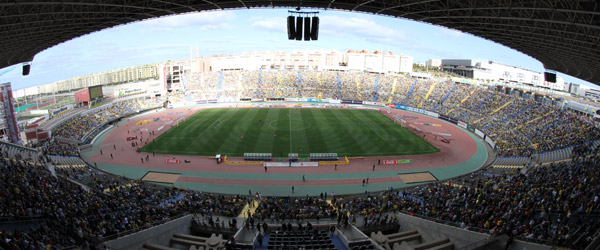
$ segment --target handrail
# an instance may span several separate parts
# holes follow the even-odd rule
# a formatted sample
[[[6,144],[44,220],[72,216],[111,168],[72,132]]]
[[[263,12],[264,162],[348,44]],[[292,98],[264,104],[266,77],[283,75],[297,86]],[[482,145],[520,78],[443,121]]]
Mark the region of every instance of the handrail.
[[[155,226],[161,225],[169,221],[173,221],[174,220],[185,216],[187,214],[183,213],[181,213],[177,215],[176,216],[167,218],[165,221],[158,221],[153,223],[148,226],[143,226],[137,229],[133,229],[117,233],[112,235],[104,236],[100,238],[93,241],[93,244],[97,245],[97,244],[110,240],[116,239],[123,236],[138,232],[147,229],[151,228]]]
[[[456,248],[455,250],[469,250],[474,249],[485,246],[486,245],[496,240],[497,237],[490,235],[490,237],[472,243],[464,246],[460,248]]]

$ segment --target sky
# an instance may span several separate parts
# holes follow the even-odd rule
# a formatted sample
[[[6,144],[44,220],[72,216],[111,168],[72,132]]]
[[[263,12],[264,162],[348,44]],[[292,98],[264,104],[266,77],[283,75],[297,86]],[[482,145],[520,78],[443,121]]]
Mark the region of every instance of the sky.
[[[302,41],[288,40],[286,26],[287,9],[253,9],[241,10],[216,11],[172,16],[128,24],[100,31],[68,41],[45,50],[37,54],[32,62],[30,76],[22,76],[22,65],[15,65],[0,69],[0,83],[11,82],[14,90],[50,83],[79,76],[121,68],[160,62],[190,58],[190,47],[199,47],[199,56],[206,56],[261,51],[326,50],[336,50],[343,52],[349,50],[386,51],[413,56],[415,63],[424,62],[429,59],[472,59],[481,58],[542,72],[544,66],[535,59],[517,51],[491,41],[458,31],[411,20],[342,11],[320,10],[320,31],[318,41]],[[595,86],[588,82],[559,73],[566,81]]]

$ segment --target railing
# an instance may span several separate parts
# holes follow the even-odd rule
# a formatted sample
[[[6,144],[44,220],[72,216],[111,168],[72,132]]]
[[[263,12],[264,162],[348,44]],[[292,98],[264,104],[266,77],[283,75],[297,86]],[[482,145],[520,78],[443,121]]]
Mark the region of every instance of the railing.
[[[0,217],[0,226],[7,224],[20,223],[36,222],[41,221],[46,221],[47,219],[46,217],[42,216],[25,216],[23,217]]]
[[[161,221],[152,223],[152,224],[147,226],[143,226],[137,229],[133,229],[122,232],[116,234],[100,237],[102,238],[94,239],[92,244],[96,245],[103,242],[116,239],[120,237],[124,236],[141,231],[147,229],[151,228],[155,226],[161,225],[165,223],[182,217],[186,215],[185,213],[180,213],[179,215],[172,217],[167,218],[165,221]]]
[[[479,248],[487,245],[491,243],[496,240],[497,237],[492,235],[491,236],[485,239],[480,240],[467,245],[460,248],[456,248],[455,250],[470,250]]]

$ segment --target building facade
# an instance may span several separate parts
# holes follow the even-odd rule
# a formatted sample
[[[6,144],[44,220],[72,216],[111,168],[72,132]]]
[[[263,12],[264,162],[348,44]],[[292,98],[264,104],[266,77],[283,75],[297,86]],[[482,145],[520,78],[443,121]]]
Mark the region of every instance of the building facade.
[[[42,94],[56,93],[73,90],[84,88],[97,85],[105,85],[109,84],[133,82],[151,79],[159,79],[159,64],[148,64],[139,66],[124,68],[77,77],[48,84],[32,87],[22,93],[29,95],[29,93]],[[33,90],[34,87],[38,90]]]
[[[2,106],[0,109],[0,136],[2,140],[17,144],[21,144],[22,142],[16,118],[15,110],[14,105],[14,100],[11,86],[11,82],[7,83],[0,84],[0,103]]]
[[[308,50],[302,51],[297,50],[290,52],[258,52],[246,53],[238,55],[223,55],[210,57],[211,61],[212,71],[247,70],[274,69],[303,70],[348,70],[390,73],[412,73],[413,57],[405,55],[396,55],[391,52],[369,52],[365,50],[359,51],[350,50],[344,53],[333,50],[329,51],[323,50]]]
[[[499,63],[485,59],[442,59],[442,70],[450,72],[467,78],[471,78],[476,80],[492,82],[502,84],[512,85],[516,87],[520,85],[528,85],[534,87],[544,88],[561,91],[565,89],[565,82],[561,77],[557,76],[557,81],[554,83],[544,81],[544,73],[509,65]]]
[[[383,73],[411,73],[413,69],[413,57],[406,55],[398,55],[391,52],[382,52],[378,51],[370,52],[365,50],[341,52],[334,50],[295,50],[290,52],[272,51],[246,53],[235,55],[215,55],[207,57],[192,56],[188,59],[125,68],[82,76],[16,91],[17,97],[29,95],[39,95],[57,93],[75,90],[97,85],[118,84],[156,80],[162,83],[164,89],[184,89],[186,79],[183,77],[189,73],[218,71],[276,69],[285,70],[308,70],[365,71]]]
[[[427,60],[425,64],[427,65],[425,66],[430,68],[432,67],[436,67],[440,68],[442,64],[442,60],[440,59],[431,59]]]

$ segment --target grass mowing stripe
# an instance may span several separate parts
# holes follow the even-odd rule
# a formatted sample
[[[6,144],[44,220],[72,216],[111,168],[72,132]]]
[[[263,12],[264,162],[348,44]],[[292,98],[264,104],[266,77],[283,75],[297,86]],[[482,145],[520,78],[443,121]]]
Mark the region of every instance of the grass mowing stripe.
[[[373,117],[374,121],[363,119],[366,117],[363,110],[357,112],[344,112],[344,115],[350,117],[355,121],[362,125],[353,127],[361,132],[351,133],[355,138],[355,140],[360,141],[364,148],[368,148],[368,153],[374,153],[378,152],[383,153],[390,149],[391,145],[383,140],[379,133],[375,130],[383,130],[384,128],[380,125],[375,124],[381,124],[380,117]]]
[[[274,129],[270,128],[268,122],[266,122],[267,118],[271,115],[268,115],[273,112],[273,109],[260,109],[256,116],[254,121],[255,125],[252,125],[258,128],[256,132],[259,138],[254,147],[252,152],[272,152],[274,156],[276,152],[272,151],[275,138],[274,133]]]
[[[202,117],[200,114],[197,121],[190,121],[195,124],[196,129],[203,131],[198,133],[194,136],[195,133],[192,130],[190,133],[182,134],[182,136],[186,136],[191,138],[195,138],[194,142],[183,146],[187,148],[191,146],[197,148],[194,150],[202,151],[206,151],[205,149],[211,145],[219,145],[214,143],[221,142],[224,135],[223,131],[227,131],[227,124],[236,121],[229,121],[228,117],[229,117],[231,112],[237,112],[233,110],[222,110],[219,112],[215,112],[209,116]]]
[[[209,148],[213,147],[213,150],[215,150],[215,154],[218,153],[226,154],[226,155],[235,153],[235,147],[241,142],[240,135],[240,131],[236,128],[240,121],[240,117],[243,117],[247,111],[246,109],[234,109],[224,114],[225,122],[220,130],[217,130],[218,136],[209,141],[205,144],[205,148]]]
[[[319,115],[317,119],[324,122],[323,123],[322,127],[326,128],[326,134],[324,140],[325,143],[331,152],[335,152],[340,155],[350,155],[350,153],[355,153],[353,149],[355,146],[355,142],[352,141],[351,135],[348,134],[347,131],[342,131],[342,128],[347,128],[350,124],[354,124],[351,120],[343,118],[341,122],[339,118],[335,116],[331,113],[340,112],[343,110],[328,111],[326,110],[318,110]]]
[[[240,117],[235,117],[238,118],[238,122],[235,127],[236,131],[243,135],[243,138],[239,140],[239,142],[233,151],[234,153],[243,155],[243,153],[250,152],[255,146],[259,139],[259,130],[255,125],[255,118],[258,113],[261,109],[245,109],[246,112]],[[269,153],[267,152],[258,152],[261,153]]]
[[[427,141],[423,140],[408,130],[396,124],[392,124],[394,125],[390,127],[395,131],[403,138],[400,143],[397,143],[399,147],[404,148],[406,153],[404,154],[415,154],[432,153],[440,151],[429,143]],[[368,114],[372,116],[378,115],[385,120],[390,120],[382,114],[377,114],[373,112]],[[392,154],[393,152],[388,153]]]
[[[289,135],[290,147],[289,145],[290,151],[293,149],[293,143],[292,126],[292,118],[291,109],[288,109],[289,128]]]
[[[277,129],[277,122],[282,109],[269,109],[263,121],[263,124],[261,132],[261,137],[264,140],[269,142],[268,144],[264,144],[261,152],[272,152],[274,156],[285,157],[288,156],[285,149],[286,147],[282,147],[278,140],[284,137],[281,133],[282,131]],[[254,152],[259,152],[258,150]]]
[[[424,141],[420,137],[397,125],[384,115],[375,111],[361,110],[291,109],[207,109],[199,111],[156,139],[154,143],[147,144],[142,150],[146,152],[152,152],[172,154],[203,155],[226,154],[230,156],[241,156],[246,152],[272,153],[276,156],[286,156],[290,151],[290,134],[292,141],[291,152],[299,153],[303,156],[313,153],[335,152],[342,156],[346,155],[363,156],[422,154],[438,152],[437,148]],[[399,138],[399,140],[386,140],[386,138]],[[258,124],[258,120],[264,121],[262,125]],[[240,139],[240,134],[244,134],[244,139]],[[299,146],[303,148],[300,153]],[[277,136],[273,135],[277,130]]]
[[[254,118],[259,110],[251,109],[244,109],[244,112],[240,115],[235,117],[236,121],[234,128],[235,133],[238,134],[239,140],[234,146],[232,152],[242,154],[254,147],[258,138],[258,134],[253,132],[257,129],[254,126]],[[233,140],[229,142],[234,142]]]
[[[394,137],[402,133],[394,128],[401,127],[396,124],[390,119],[378,113],[372,112],[361,112],[361,116],[359,117],[363,123],[370,127],[382,140],[386,140]]]
[[[183,146],[187,143],[181,143],[181,141],[188,137],[179,138],[178,136],[179,134],[188,135],[195,135],[196,133],[189,134],[184,128],[188,126],[198,126],[198,120],[202,120],[207,118],[201,116],[197,113],[189,117],[187,121],[174,128],[170,129],[169,131],[162,134],[151,143],[142,147],[141,151],[148,152],[152,152],[166,154],[176,154],[186,150]],[[221,115],[217,112],[208,112],[202,114],[208,114],[210,115],[207,121],[210,121],[211,119],[215,119]],[[179,139],[176,142],[172,139]],[[165,129],[169,129],[167,124]],[[205,125],[207,123],[199,123]]]
[[[275,118],[269,122],[270,126],[274,128],[274,133],[276,130],[277,134],[273,148],[273,152],[279,152],[285,156],[290,152],[289,144],[290,145],[288,128],[289,130],[288,117],[288,109],[275,109],[277,112],[274,114]]]
[[[405,131],[397,129],[401,127],[388,118],[383,115],[379,113],[371,112],[361,112],[363,116],[359,118],[363,124],[365,124],[370,127],[374,134],[376,143],[375,143],[380,152],[387,154],[392,153],[395,151],[394,147],[398,147],[406,148],[403,142],[406,135]]]
[[[310,128],[305,131],[306,140],[310,142],[310,146],[311,152],[331,152],[327,149],[327,145],[323,138],[324,138],[321,132],[321,128],[327,126],[320,126],[324,124],[318,123],[314,115],[315,112],[320,111],[315,109],[301,109],[301,115],[305,121],[311,124]]]
[[[326,119],[330,122],[330,125],[338,125],[334,130],[337,137],[337,141],[328,141],[327,143],[337,145],[338,150],[336,150],[339,155],[350,155],[350,154],[355,156],[361,153],[365,152],[358,140],[357,142],[348,128],[348,122],[353,123],[347,119],[344,119],[338,115],[341,112],[334,112],[328,109],[322,109]],[[346,123],[343,121],[346,120]]]
[[[298,153],[302,156],[307,156],[311,152],[316,152],[312,145],[315,145],[316,143],[308,141],[307,132],[313,129],[312,124],[305,120],[302,115],[301,110],[295,109],[291,109],[292,116],[294,117],[292,120],[292,133],[294,144],[293,142],[294,147],[298,149]]]

